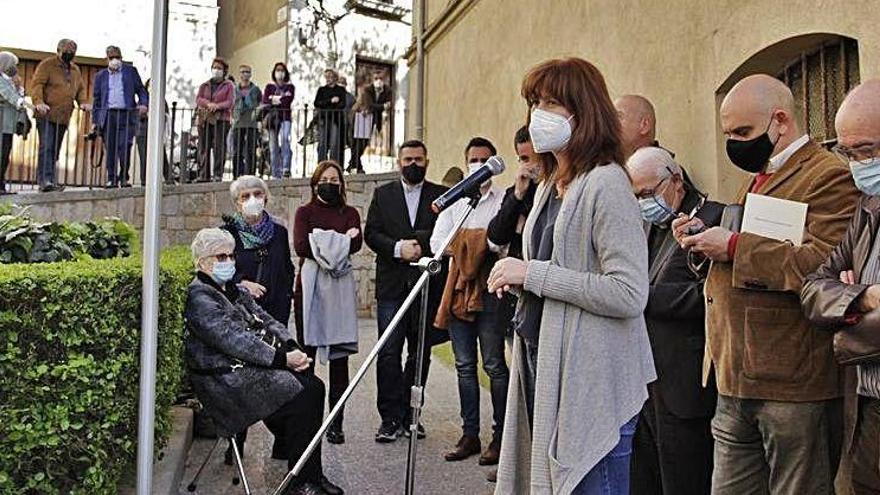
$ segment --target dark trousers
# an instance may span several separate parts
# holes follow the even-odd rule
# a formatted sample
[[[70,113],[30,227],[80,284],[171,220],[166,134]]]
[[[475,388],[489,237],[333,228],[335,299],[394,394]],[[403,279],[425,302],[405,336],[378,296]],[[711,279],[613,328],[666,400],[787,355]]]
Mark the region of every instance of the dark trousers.
[[[420,298],[417,298],[395,330],[393,335],[379,353],[377,360],[377,407],[383,423],[407,423],[411,416],[410,399],[416,371],[416,360],[418,352],[419,317]],[[378,335],[382,336],[397,311],[401,306],[404,300],[379,300],[377,304]],[[439,333],[429,326],[426,330],[426,341],[422,374],[422,384],[426,382],[429,368],[433,333]],[[406,342],[407,354],[405,365],[401,368],[401,358],[405,341]]]
[[[679,418],[667,409],[662,399],[651,393],[641,412],[633,443],[633,452],[631,466],[631,495],[706,495],[710,494],[713,463],[713,443],[710,427],[711,418]]]
[[[859,406],[858,421],[853,445],[851,450],[852,462],[852,482],[854,493],[858,495],[876,494],[880,492],[880,400],[866,397],[859,397]]]
[[[235,179],[241,175],[254,175],[256,168],[256,152],[259,134],[257,128],[235,128],[233,131],[233,145],[235,152],[233,159],[233,175]]]
[[[352,146],[351,157],[349,165],[349,169],[363,170],[363,165],[361,161],[361,158],[369,144],[369,139],[352,138]]]
[[[5,192],[5,179],[7,170],[9,166],[13,140],[13,134],[2,134],[2,138],[0,138],[0,193]]]
[[[36,123],[39,136],[38,165],[38,169],[37,173],[39,186],[44,186],[52,184],[56,184],[56,163],[58,159],[60,148],[67,130],[67,123],[62,124],[58,124],[42,118],[37,118]]]
[[[500,439],[503,427],[509,378],[509,371],[504,354],[505,334],[496,326],[494,295],[486,293],[483,298],[485,310],[477,314],[475,321],[469,322],[452,317],[449,330],[454,354],[464,435],[478,437],[480,428],[480,387],[477,374],[478,356],[478,344],[484,370],[489,377],[490,383],[490,392],[493,408],[493,439]]]
[[[303,390],[271,415],[263,421],[275,437],[275,446],[273,450],[273,457],[285,457],[288,461],[288,469],[292,469],[295,464],[321,426],[323,420],[325,388],[323,382],[313,374],[297,373],[296,377],[303,386]],[[323,473],[320,443],[305,465],[294,483],[311,482],[318,483]]]
[[[349,378],[348,357],[344,357],[330,360],[329,365],[329,381],[328,402],[331,409],[336,405],[347,387],[349,383]],[[301,296],[294,301],[296,312],[295,317],[295,321],[297,329],[297,342],[304,343],[302,313],[302,303]],[[344,411],[344,407],[334,420],[332,427],[342,430]],[[302,345],[304,351],[308,356],[314,360],[316,359],[317,348],[312,346]],[[315,371],[315,362],[313,361],[306,373],[314,375]]]
[[[141,133],[136,138],[136,144],[138,151],[140,166],[140,172],[141,184],[146,184],[147,154],[147,142],[148,138],[145,133]],[[171,173],[167,153],[163,151],[163,176],[166,182],[171,180]],[[146,121],[141,124],[146,126]]]
[[[131,148],[136,132],[136,124],[132,123],[129,109],[108,109],[106,115],[106,120],[102,132],[105,151],[105,160],[108,181],[114,185],[129,182]]]
[[[714,441],[714,468],[712,480],[712,495],[768,494],[779,495],[801,494],[828,495],[833,493],[833,480],[836,474],[839,458],[840,438],[842,430],[840,423],[842,400],[834,400],[811,402],[784,402],[733,398],[719,394],[716,412],[711,424]]]
[[[225,166],[226,156],[226,137],[230,128],[230,122],[221,120],[211,123],[206,123],[199,126],[199,134],[198,149],[200,164],[200,179],[204,181],[211,179],[221,182]]]

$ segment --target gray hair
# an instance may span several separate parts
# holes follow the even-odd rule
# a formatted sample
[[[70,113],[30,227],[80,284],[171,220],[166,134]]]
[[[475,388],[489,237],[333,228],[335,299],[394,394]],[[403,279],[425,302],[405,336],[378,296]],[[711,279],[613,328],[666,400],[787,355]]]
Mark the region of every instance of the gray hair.
[[[122,55],[121,50],[118,46],[112,45],[108,45],[104,53],[108,56],[108,58],[111,53],[119,54],[120,58]]]
[[[57,47],[57,51],[61,51],[62,50],[69,45],[72,45],[76,50],[77,46],[76,42],[70,39],[62,39],[58,42]]]
[[[228,231],[218,228],[204,228],[197,233],[191,245],[191,251],[194,264],[198,269],[200,261],[206,258],[217,254],[233,252],[235,248],[235,241],[232,235]]]
[[[11,69],[18,65],[19,60],[18,57],[14,54],[5,50],[0,53],[0,73],[9,75]]]
[[[242,175],[231,183],[229,189],[232,201],[236,203],[242,191],[249,189],[261,189],[268,203],[270,195],[267,184],[259,177],[251,175]]]
[[[669,151],[659,147],[643,147],[635,151],[627,161],[627,168],[632,171],[651,170],[659,181],[672,175],[682,175],[681,167],[675,161]]]

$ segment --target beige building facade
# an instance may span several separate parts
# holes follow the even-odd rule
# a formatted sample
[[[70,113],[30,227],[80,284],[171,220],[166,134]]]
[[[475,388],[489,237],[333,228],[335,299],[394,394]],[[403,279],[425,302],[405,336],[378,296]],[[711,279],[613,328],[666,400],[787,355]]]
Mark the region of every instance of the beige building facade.
[[[613,97],[629,93],[643,94],[655,104],[658,121],[658,138],[690,172],[699,186],[713,197],[730,201],[744,177],[726,160],[717,107],[729,87],[746,74],[764,72],[784,78],[793,89],[812,135],[823,141],[833,140],[833,114],[846,90],[862,80],[880,76],[880,33],[868,19],[880,6],[878,0],[756,0],[745,2],[714,0],[425,0],[414,2],[414,8],[424,7],[424,82],[423,133],[433,165],[428,175],[437,181],[450,165],[463,165],[463,147],[471,136],[480,135],[490,138],[509,161],[504,183],[508,183],[515,165],[512,143],[515,130],[525,122],[527,108],[518,91],[524,74],[532,66],[548,58],[576,56],[589,60],[602,71]],[[419,112],[410,111],[409,135],[417,135]],[[418,50],[410,51],[411,72],[418,68]],[[417,78],[410,78],[412,96],[420,89]],[[414,40],[420,35],[419,23],[414,21]],[[417,9],[413,19],[422,18]]]

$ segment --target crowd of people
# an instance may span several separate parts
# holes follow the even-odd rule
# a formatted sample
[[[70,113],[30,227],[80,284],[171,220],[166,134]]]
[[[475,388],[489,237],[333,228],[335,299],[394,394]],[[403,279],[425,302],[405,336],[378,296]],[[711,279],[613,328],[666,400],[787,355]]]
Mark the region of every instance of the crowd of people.
[[[783,82],[762,74],[742,78],[721,102],[720,121],[729,161],[749,174],[732,206],[708,198],[671,152],[656,141],[657,116],[648,98],[628,94],[612,102],[600,71],[583,59],[546,60],[526,73],[520,90],[530,114],[512,140],[518,163],[513,184],[503,190],[493,178],[481,184],[473,212],[442,253],[443,273],[431,279],[427,341],[422,380],[427,379],[431,346],[451,339],[457,375],[462,435],[444,456],[454,463],[478,456],[478,464],[499,466],[489,476],[499,494],[832,494],[836,479],[859,494],[880,493],[880,342],[872,336],[880,313],[880,243],[876,236],[880,201],[880,80],[865,81],[845,98],[834,120],[838,143],[829,151],[804,132],[792,93]],[[324,411],[324,387],[314,375],[315,360],[329,365],[329,405],[335,404],[348,382],[348,357],[359,349],[350,257],[365,245],[376,254],[376,304],[379,336],[385,332],[421,273],[411,263],[440,251],[470,199],[463,199],[437,215],[429,207],[447,188],[425,179],[430,165],[426,144],[412,139],[398,148],[399,179],[375,189],[362,232],[358,211],[346,205],[345,178],[339,161],[323,161],[311,180],[312,198],[297,211],[292,239],[301,267],[295,277],[285,228],[265,212],[270,191],[258,177],[242,176],[230,188],[236,211],[221,229],[204,229],[192,244],[198,274],[190,289],[188,307],[190,370],[200,377],[196,388],[214,414],[231,416],[223,426],[241,441],[248,425],[263,419],[276,436],[273,456],[295,462]],[[376,370],[379,424],[375,442],[390,443],[404,435],[429,433],[422,424],[413,425],[410,392],[416,376],[420,301],[414,302],[379,355]],[[802,239],[779,239],[743,224],[741,207],[759,196],[806,205]],[[291,494],[343,493],[322,474],[319,451],[292,485]],[[475,136],[464,145],[462,166],[472,174],[499,151],[489,140]],[[488,375],[493,419],[492,436],[481,438],[478,362]],[[330,443],[345,443],[341,414],[325,436]],[[320,97],[341,106],[342,96],[327,89]],[[287,328],[292,300],[296,330]]]
[[[149,80],[145,84],[136,68],[123,62],[121,48],[111,45],[106,48],[106,68],[95,74],[90,95],[82,71],[75,61],[77,45],[73,40],[63,39],[58,43],[56,55],[42,60],[34,71],[26,95],[24,83],[18,74],[18,58],[12,52],[0,52],[0,195],[12,193],[5,184],[15,134],[27,138],[31,125],[28,111],[33,112],[39,137],[37,180],[41,192],[60,191],[64,189],[55,176],[57,163],[75,108],[91,114],[92,130],[86,140],[101,140],[107,188],[131,187],[131,149],[136,142],[140,159],[140,179],[145,183],[149,95]],[[272,80],[262,90],[252,80],[253,67],[243,64],[238,67],[238,82],[229,72],[229,64],[221,57],[211,62],[211,77],[199,86],[195,100],[194,124],[198,133],[195,181],[222,181],[228,155],[232,155],[232,177],[259,174],[258,153],[265,133],[268,140],[269,169],[266,175],[276,178],[290,177],[291,159],[292,107],[295,91],[287,65],[281,61],[275,64],[271,73]],[[381,132],[385,113],[392,107],[392,95],[382,73],[378,72],[356,89],[356,95],[348,91],[345,78],[328,68],[324,73],[326,84],[319,89],[314,100],[314,111],[308,139],[316,141],[319,162],[331,158],[342,165],[346,147],[351,149],[347,172],[364,173],[362,157],[374,135]],[[174,182],[166,155],[163,170],[164,180]]]

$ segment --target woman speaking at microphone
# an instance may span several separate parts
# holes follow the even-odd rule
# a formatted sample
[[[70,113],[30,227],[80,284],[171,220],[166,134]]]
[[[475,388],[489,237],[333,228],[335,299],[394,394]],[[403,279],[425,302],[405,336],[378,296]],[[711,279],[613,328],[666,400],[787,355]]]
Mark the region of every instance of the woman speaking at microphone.
[[[586,60],[571,58],[544,62],[529,71],[520,90],[529,107],[529,131],[535,152],[552,152],[557,162],[555,170],[545,170],[523,233],[523,260],[508,257],[496,263],[489,277],[489,290],[499,295],[514,288],[522,292],[515,319],[516,337],[496,493],[629,494],[629,457],[638,414],[647,396],[647,384],[656,378],[649,341],[642,315],[649,294],[647,247],[638,205],[628,176],[623,167],[619,121],[601,73]]]

